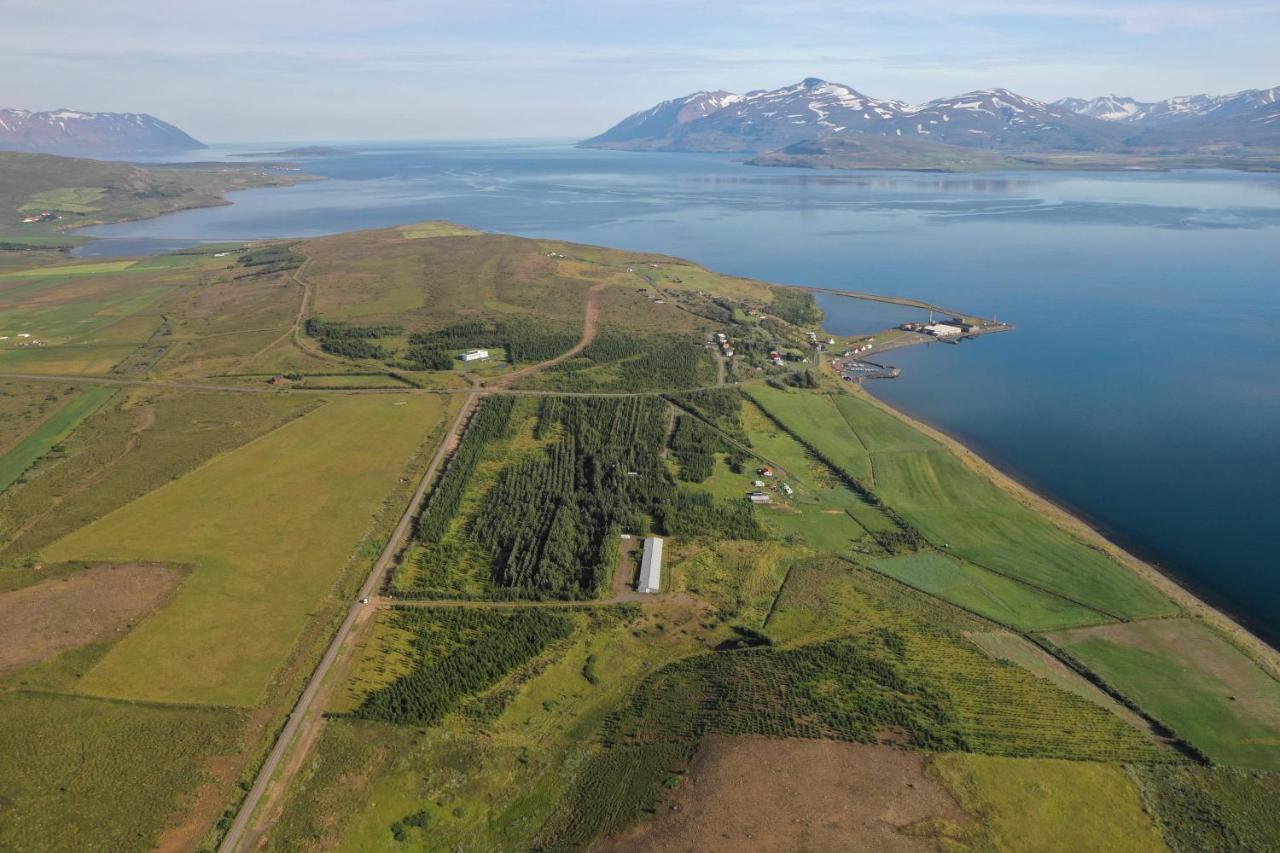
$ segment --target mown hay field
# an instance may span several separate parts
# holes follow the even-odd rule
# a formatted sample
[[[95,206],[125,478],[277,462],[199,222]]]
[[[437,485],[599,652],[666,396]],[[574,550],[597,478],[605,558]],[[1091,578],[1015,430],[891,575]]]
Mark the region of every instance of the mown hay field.
[[[946,448],[868,402],[846,393],[831,397],[849,428],[848,443],[859,441],[870,453],[874,485],[867,483],[887,505],[902,515],[933,544],[981,567],[1034,585],[1112,617],[1133,618],[1177,613],[1176,606],[1138,576],[1022,504],[985,477],[972,470]],[[752,389],[753,397],[788,428],[812,443],[815,430],[810,417],[801,417],[792,398],[803,395],[769,389]]]
[[[1111,685],[1218,763],[1247,768],[1280,770],[1280,685],[1252,661],[1205,625],[1189,619],[1172,619],[1062,631],[1049,637]]]
[[[1102,623],[1110,618],[1082,606],[1006,577],[936,552],[926,552],[870,561],[871,567],[907,585],[949,601],[999,623],[1024,631],[1039,631]]]
[[[109,514],[44,549],[49,560],[145,560],[192,564],[196,567],[174,601],[117,644],[82,681],[83,693],[155,701],[250,705],[259,701],[302,629],[357,548],[412,453],[446,414],[446,404],[435,395],[332,398],[322,407]]]

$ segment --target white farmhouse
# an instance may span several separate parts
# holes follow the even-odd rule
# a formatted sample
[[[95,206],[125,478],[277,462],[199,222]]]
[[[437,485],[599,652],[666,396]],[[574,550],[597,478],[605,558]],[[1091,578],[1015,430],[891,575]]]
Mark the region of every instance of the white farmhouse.
[[[473,349],[467,351],[462,354],[462,358],[464,362],[470,362],[483,360],[487,360],[490,356],[488,349]]]

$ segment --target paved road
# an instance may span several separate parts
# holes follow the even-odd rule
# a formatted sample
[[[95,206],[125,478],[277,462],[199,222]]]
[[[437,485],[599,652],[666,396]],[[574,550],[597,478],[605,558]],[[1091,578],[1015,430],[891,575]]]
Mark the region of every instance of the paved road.
[[[304,724],[315,725],[320,721],[319,708],[314,715],[308,715],[325,678],[339,656],[365,606],[358,599],[370,597],[380,588],[387,571],[394,562],[408,536],[410,526],[432,483],[436,473],[453,448],[455,439],[480,395],[472,392],[450,426],[388,542],[362,586],[358,596],[304,689],[268,757],[259,770],[252,787],[241,804],[239,811],[219,848],[220,853],[230,853],[240,850],[252,818],[274,774]]]

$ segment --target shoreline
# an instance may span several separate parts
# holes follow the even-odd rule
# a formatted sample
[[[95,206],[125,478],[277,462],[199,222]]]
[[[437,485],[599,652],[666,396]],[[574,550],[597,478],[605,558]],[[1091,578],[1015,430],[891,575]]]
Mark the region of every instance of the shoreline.
[[[1263,669],[1272,678],[1280,682],[1280,650],[1259,637],[1221,608],[1209,604],[1160,567],[1137,556],[1113,541],[1088,521],[993,464],[951,435],[892,406],[860,385],[852,391],[887,413],[934,439],[953,452],[966,466],[989,479],[1016,500],[1091,546],[1097,548],[1152,585],[1185,611],[1186,616],[1198,619],[1221,635]]]
[[[1108,555],[1153,585],[1192,616],[1201,620],[1224,636],[1275,679],[1280,681],[1280,649],[1259,637],[1219,606],[1209,604],[1164,569],[1126,550],[1085,518],[1042,494],[1034,488],[993,464],[953,436],[894,407],[859,384],[855,391],[883,410],[948,447],[970,468],[986,476],[1017,500]],[[227,195],[244,190],[280,188],[326,177],[304,174],[286,175],[281,182],[223,190],[217,197],[142,216],[130,216],[108,222],[87,223],[64,230],[69,236],[84,228],[151,219],[186,210],[234,205]],[[918,299],[806,285],[770,283],[778,286],[841,297],[945,311],[950,310]],[[874,354],[937,341],[908,341],[876,349]],[[69,249],[69,256],[79,257],[77,250],[100,240],[111,240],[90,235],[74,235],[88,242]],[[1001,323],[998,328],[986,330],[986,334],[1015,329],[1012,324]],[[147,164],[157,167],[172,167],[185,164]],[[262,165],[248,162],[239,168]],[[949,311],[956,315],[973,316],[963,312]]]

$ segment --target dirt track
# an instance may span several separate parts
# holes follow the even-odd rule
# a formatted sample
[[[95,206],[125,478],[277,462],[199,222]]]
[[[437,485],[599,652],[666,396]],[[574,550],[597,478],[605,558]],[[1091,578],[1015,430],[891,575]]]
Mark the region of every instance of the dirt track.
[[[511,383],[534,373],[539,372],[569,359],[579,354],[594,341],[597,334],[600,312],[598,296],[607,283],[602,282],[591,286],[587,291],[585,297],[583,328],[582,336],[573,348],[549,360],[528,366],[506,374],[491,387],[504,389],[509,387]]]
[[[347,615],[310,678],[270,753],[258,773],[219,849],[225,853],[252,846],[255,839],[245,834],[255,813],[270,788],[272,796],[264,805],[268,813],[287,789],[292,773],[286,772],[280,779],[272,780],[295,741],[300,744],[301,752],[290,764],[288,769],[295,772],[323,722],[322,704],[315,703],[321,693],[325,678],[340,656],[349,655],[356,642],[352,629],[367,622],[374,609],[356,601],[349,609]],[[358,594],[358,599],[369,598],[375,594],[406,541],[413,519],[422,503],[437,472],[453,446],[453,438],[462,427],[479,398],[478,393],[471,393],[455,418],[421,479],[418,487]]]

